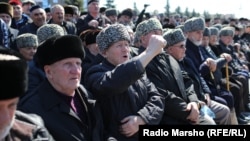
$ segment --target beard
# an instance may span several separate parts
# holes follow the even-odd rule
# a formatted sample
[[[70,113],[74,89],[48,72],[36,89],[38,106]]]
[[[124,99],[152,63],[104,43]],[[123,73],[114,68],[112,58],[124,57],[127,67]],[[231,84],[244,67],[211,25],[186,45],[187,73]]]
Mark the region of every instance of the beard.
[[[15,120],[15,115],[9,124],[8,124],[2,128],[0,128],[0,140],[3,140],[9,133],[13,125]]]

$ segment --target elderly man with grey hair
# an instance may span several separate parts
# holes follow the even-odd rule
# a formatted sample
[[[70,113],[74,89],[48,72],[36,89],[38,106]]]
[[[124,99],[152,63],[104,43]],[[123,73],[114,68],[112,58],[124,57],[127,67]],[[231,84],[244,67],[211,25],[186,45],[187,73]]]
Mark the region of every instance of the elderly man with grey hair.
[[[198,72],[198,75],[197,80],[199,80],[200,88],[195,91],[200,94],[200,99],[201,99],[205,102],[207,106],[211,108],[211,110],[215,113],[215,117],[214,120],[215,120],[217,124],[231,124],[230,113],[230,109],[225,105],[219,103],[213,100],[212,101],[213,95],[212,93],[207,84],[207,83],[201,75],[201,74],[213,72],[217,69],[217,65],[215,60],[211,58],[208,58],[201,53],[201,47],[203,35],[203,32],[205,28],[205,22],[203,18],[201,17],[194,17],[192,18],[187,20],[184,24],[184,33],[185,31],[187,37],[186,44],[186,57],[192,60],[196,70],[194,71]],[[198,68],[202,65],[204,69],[198,70]],[[184,62],[184,67],[187,63]]]
[[[146,72],[148,77],[155,85],[158,90],[165,98],[165,106],[164,115],[162,119],[160,124],[167,125],[165,124],[169,124],[200,125],[214,125],[215,123],[213,119],[206,116],[202,116],[199,112],[200,106],[201,108],[201,103],[196,93],[192,92],[192,86],[188,87],[184,87],[189,84],[182,78],[187,78],[182,73],[177,61],[170,55],[162,51],[161,53],[154,57],[146,68]],[[149,37],[153,35],[157,35],[162,36],[163,32],[162,26],[159,20],[155,18],[151,18],[142,22],[138,25],[136,29],[136,33],[140,41],[139,53],[141,53],[147,49],[149,41]],[[165,48],[178,48],[174,46],[176,46],[184,43],[186,39],[183,33],[180,29],[172,30],[168,29],[165,34],[167,35],[162,37],[168,42]],[[178,52],[185,50],[185,46],[183,46]]]

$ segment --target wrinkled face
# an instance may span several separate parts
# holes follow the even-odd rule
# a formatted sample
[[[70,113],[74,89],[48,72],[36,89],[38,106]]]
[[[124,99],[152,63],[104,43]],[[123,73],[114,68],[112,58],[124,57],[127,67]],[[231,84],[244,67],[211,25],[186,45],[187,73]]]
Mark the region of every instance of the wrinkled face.
[[[56,62],[50,65],[46,65],[44,66],[44,70],[49,81],[55,89],[64,94],[72,94],[79,85],[80,84],[81,74],[82,69],[81,64],[82,62],[80,58],[74,58],[76,57],[72,58],[67,58]]]
[[[9,27],[11,24],[11,16],[9,14],[1,13],[0,12],[0,17]]]
[[[183,42],[180,42],[174,45],[167,48],[166,47],[167,52],[177,60],[182,60],[185,56],[186,47],[185,46],[185,41],[181,41]]]
[[[203,30],[199,30],[195,31],[189,32],[187,34],[188,39],[192,42],[197,46],[201,45],[202,43],[203,34]]]
[[[19,51],[27,61],[31,61],[33,58],[37,50],[37,47],[26,47],[22,48],[19,48]]]
[[[34,24],[38,26],[39,27],[45,24],[46,22],[46,13],[42,8],[38,8],[38,9],[33,10],[31,14],[31,19],[33,20]]]
[[[130,51],[129,42],[124,40],[123,41],[119,41],[115,43],[113,43],[110,47],[105,50],[104,49],[103,55],[110,63],[116,66],[119,64],[123,63],[128,60],[129,60],[129,53]]]
[[[55,24],[60,24],[61,25],[64,20],[65,13],[63,7],[55,7],[52,11],[51,15],[52,13],[52,19]]]
[[[15,117],[15,113],[17,106],[17,105],[19,98],[11,98],[13,99],[1,100],[0,101],[0,140],[1,140],[6,137],[6,136],[9,132],[14,122]]]

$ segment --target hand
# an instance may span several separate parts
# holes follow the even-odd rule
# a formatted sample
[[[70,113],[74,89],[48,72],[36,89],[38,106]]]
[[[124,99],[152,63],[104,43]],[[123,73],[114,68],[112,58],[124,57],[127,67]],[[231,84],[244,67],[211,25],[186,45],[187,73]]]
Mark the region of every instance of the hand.
[[[121,121],[122,125],[120,126],[120,130],[121,134],[126,135],[124,136],[129,137],[133,135],[139,131],[139,125],[144,125],[145,123],[141,117],[139,116],[129,116],[127,117],[126,117]]]
[[[223,53],[219,56],[222,57],[223,57],[228,61],[226,62],[230,62],[232,59],[231,55],[227,53]]]
[[[166,40],[160,35],[152,35],[149,40],[149,45],[148,43],[147,51],[151,52],[155,55],[156,55],[162,52],[163,50],[163,48],[165,48],[167,44]]]
[[[207,58],[205,64],[209,67],[210,71],[214,72],[215,70],[216,72],[217,65],[216,61],[211,58]]]
[[[88,24],[88,25],[96,28],[97,26],[98,28],[99,22],[96,20],[91,20]]]
[[[206,104],[209,108],[211,104],[211,99],[209,95],[210,94],[205,94],[205,95]]]
[[[191,112],[190,113],[189,116],[188,114],[187,120],[191,121],[191,124],[198,124],[199,120],[199,110],[198,106],[196,102],[190,102],[192,103],[188,103],[186,110]]]

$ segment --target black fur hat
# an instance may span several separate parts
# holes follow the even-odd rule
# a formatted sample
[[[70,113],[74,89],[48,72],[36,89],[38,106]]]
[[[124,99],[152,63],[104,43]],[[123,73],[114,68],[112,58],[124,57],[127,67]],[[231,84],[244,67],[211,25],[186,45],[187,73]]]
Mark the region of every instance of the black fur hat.
[[[17,53],[17,52],[1,47],[0,48],[0,87],[1,85],[0,94],[0,100],[4,100],[19,97],[26,93],[28,82],[28,76],[27,78],[28,71],[28,67],[27,62],[23,59],[21,59],[20,54]]]
[[[81,39],[78,36],[74,35],[64,35],[62,36],[58,36],[60,37],[53,36],[40,44],[38,47],[36,54],[36,60],[40,68],[41,67],[43,69],[45,65],[49,65],[61,60],[72,57],[76,57],[81,59],[82,60],[84,59],[85,55],[85,51],[84,51]]]

